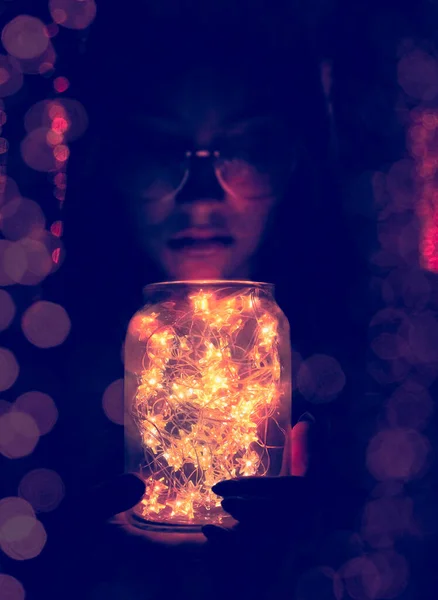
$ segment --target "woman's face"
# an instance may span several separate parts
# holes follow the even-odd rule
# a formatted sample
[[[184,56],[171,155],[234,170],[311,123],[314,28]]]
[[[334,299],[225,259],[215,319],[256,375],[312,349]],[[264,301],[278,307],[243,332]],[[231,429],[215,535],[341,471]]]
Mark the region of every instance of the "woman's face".
[[[265,92],[260,86],[221,76],[198,71],[164,84],[158,81],[150,86],[147,111],[133,111],[125,131],[125,137],[121,189],[128,200],[140,244],[168,279],[250,278],[253,258],[260,244],[275,206],[282,194],[291,164],[286,129]]]

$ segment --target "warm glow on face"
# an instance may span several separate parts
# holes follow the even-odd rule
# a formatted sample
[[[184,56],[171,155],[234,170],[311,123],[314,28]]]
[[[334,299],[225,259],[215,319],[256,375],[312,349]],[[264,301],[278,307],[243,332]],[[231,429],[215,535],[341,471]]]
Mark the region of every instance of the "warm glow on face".
[[[200,288],[187,297],[183,306],[178,307],[173,325],[164,325],[162,315],[154,312],[136,316],[131,323],[131,332],[147,346],[142,369],[139,373],[132,415],[141,436],[146,462],[146,495],[138,510],[145,519],[156,521],[193,521],[208,516],[208,512],[220,506],[220,500],[210,489],[221,480],[240,476],[263,475],[269,472],[272,446],[267,439],[268,424],[272,422],[282,430],[277,421],[281,394],[278,322],[249,290],[222,299],[207,287],[204,291]]]

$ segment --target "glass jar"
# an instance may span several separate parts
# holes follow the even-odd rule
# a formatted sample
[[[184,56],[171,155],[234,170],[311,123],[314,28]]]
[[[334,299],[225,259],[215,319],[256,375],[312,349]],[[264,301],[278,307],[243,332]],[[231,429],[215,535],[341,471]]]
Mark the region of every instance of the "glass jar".
[[[204,524],[224,524],[229,518],[220,506],[221,498],[212,492],[211,487],[222,480],[244,476],[276,476],[287,473],[286,443],[291,420],[291,357],[288,321],[274,300],[274,288],[271,284],[232,280],[228,281],[183,281],[152,284],[145,288],[146,304],[130,321],[125,344],[125,439],[127,471],[138,473],[146,482],[145,498],[131,511],[132,520],[139,526],[157,530],[199,531]]]

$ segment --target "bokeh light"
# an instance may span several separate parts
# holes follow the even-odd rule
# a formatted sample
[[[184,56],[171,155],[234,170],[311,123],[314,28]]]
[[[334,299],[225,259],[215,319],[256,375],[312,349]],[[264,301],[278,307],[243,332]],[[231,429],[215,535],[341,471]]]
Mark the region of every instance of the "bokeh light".
[[[22,329],[24,334],[28,341],[40,348],[49,348],[57,346],[63,343],[67,337],[69,333],[71,325],[68,315],[64,308],[58,304],[46,301],[38,301],[28,308],[24,314],[22,320]]]
[[[0,500],[0,529],[11,518],[18,516],[26,516],[35,517],[35,512],[33,508],[30,503],[23,499],[19,497],[15,496],[5,497]]]
[[[52,129],[50,129],[47,134],[46,138],[49,145],[53,147],[62,143],[64,139],[64,137],[62,134],[58,133]]]
[[[110,384],[106,389],[103,395],[102,403],[104,412],[109,419],[116,424],[123,425],[124,421],[124,384],[123,379],[118,379]]]
[[[10,411],[0,416],[0,453],[6,457],[12,459],[20,458],[31,454],[35,448],[39,440],[40,435],[38,427],[34,419],[28,414],[11,409]]]
[[[382,296],[384,301],[390,304],[401,298],[405,306],[409,309],[414,308],[419,310],[425,308],[431,296],[431,285],[425,273],[418,269],[394,269],[382,283]]]
[[[36,285],[42,281],[47,275],[53,271],[53,262],[49,250],[45,244],[33,238],[25,238],[16,242],[16,248],[21,258],[24,269],[15,274],[15,280],[22,285]]]
[[[34,558],[40,554],[47,540],[47,535],[42,523],[32,516],[28,515],[18,515],[9,518],[0,528],[0,546],[4,553],[14,560],[28,560]]]
[[[380,358],[386,360],[390,360],[404,356],[408,353],[407,343],[400,335],[384,332],[372,339],[371,346],[375,354]]]
[[[58,410],[52,398],[48,395],[42,392],[36,391],[31,391],[25,393],[18,397],[13,405],[13,410],[17,410],[23,413],[29,414],[34,420],[38,427],[40,435],[44,435],[50,432],[53,428],[58,418]]]
[[[19,281],[23,276],[27,268],[27,259],[24,250],[16,243],[6,240],[0,239],[0,286],[6,286],[11,285]]]
[[[16,62],[11,57],[0,54],[0,98],[4,98],[12,95],[19,91],[23,84],[23,76]]]
[[[438,97],[438,63],[437,59],[420,49],[414,49],[403,56],[400,60],[397,68],[399,84],[407,95],[417,100],[430,101]]]
[[[372,600],[378,598],[378,594],[381,587],[380,575],[376,566],[367,556],[361,556],[350,560],[341,568],[340,573],[349,596],[355,600]]]
[[[63,230],[63,225],[62,221],[56,221],[51,225],[50,230],[50,232],[56,237],[61,237]]]
[[[368,470],[376,480],[395,479],[407,481],[421,474],[426,462],[430,449],[428,440],[415,430],[399,428],[380,430],[370,441],[367,450],[366,462]]]
[[[0,137],[0,155],[5,154],[8,152],[9,148],[9,143],[6,138]]]
[[[409,331],[409,343],[412,353],[412,357],[415,361],[427,363],[432,362],[438,362],[438,323],[434,312],[430,311],[428,312],[423,312],[417,315],[411,317],[411,321]]]
[[[387,361],[378,360],[374,361],[370,361],[367,367],[367,371],[375,381],[381,385],[386,385],[400,383],[405,380],[410,371],[410,365],[408,361],[403,358]]]
[[[69,88],[70,84],[67,78],[62,76],[55,78],[55,79],[53,83],[55,91],[59,93],[63,93],[64,92]]]
[[[49,10],[54,22],[64,27],[72,29],[86,29],[92,22],[96,15],[96,5],[94,0],[49,0]]]
[[[10,388],[14,384],[18,377],[19,373],[19,366],[17,361],[13,353],[9,349],[5,348],[0,348],[0,391],[4,391]]]
[[[60,144],[56,146],[55,147],[53,151],[56,159],[56,160],[60,162],[64,162],[68,160],[70,152],[69,149],[66,145]]]
[[[73,141],[79,138],[86,130],[88,126],[88,117],[85,109],[83,105],[75,99],[62,97],[55,100],[46,100],[35,103],[26,113],[24,121],[25,128],[28,133],[41,128],[47,131],[52,129],[57,133],[63,133],[64,137],[67,142]]]
[[[57,508],[63,499],[65,492],[64,485],[61,478],[55,471],[41,468],[33,470],[26,474],[21,481],[19,485],[19,495],[29,502],[36,512],[49,512]]]
[[[15,241],[28,236],[32,236],[45,228],[45,218],[42,210],[38,203],[29,199],[17,197],[2,206],[0,210],[0,227],[4,237],[10,240]]]
[[[5,290],[0,289],[0,331],[3,331],[9,327],[13,320],[16,312],[16,308],[13,300],[10,294]]]
[[[420,430],[425,427],[434,410],[434,404],[431,396],[428,390],[418,382],[412,380],[408,380],[395,390],[387,402],[387,411],[386,411],[388,422],[393,428],[408,428]]]
[[[376,567],[379,574],[380,588],[378,594],[378,598],[387,599],[391,599],[399,597],[405,589],[407,585],[409,576],[409,568],[406,559],[401,555],[392,550],[374,552],[370,557]]]
[[[0,175],[0,206],[18,197],[19,199],[21,196],[18,187],[15,181],[11,178],[4,175]]]
[[[14,577],[5,573],[0,573],[0,600],[25,600],[25,592],[24,588],[20,582]]]
[[[326,355],[319,354],[311,357],[303,362],[300,366],[297,377],[297,386],[301,394],[308,400],[312,402],[319,403],[328,402],[334,399],[343,389],[346,381],[344,373],[338,361],[334,358]]]
[[[396,540],[408,534],[414,534],[416,530],[413,520],[413,502],[411,498],[398,496],[392,497],[384,497],[368,502],[364,510],[362,529],[362,538],[371,546],[377,548],[388,548],[392,546]]]
[[[8,23],[3,29],[1,37],[3,45],[9,54],[19,59],[32,59],[41,56],[48,47],[49,40],[46,34],[44,23],[37,18],[27,15],[19,15]]]
[[[59,32],[59,28],[57,24],[55,23],[51,23],[45,26],[46,35],[50,38],[52,38],[56,36]]]
[[[57,55],[53,46],[49,40],[48,46],[42,55],[29,59],[15,59],[17,62],[17,67],[23,74],[40,75],[46,77],[50,77],[53,73],[54,67],[57,59]]]
[[[12,406],[12,404],[6,400],[0,399],[0,416],[8,412]]]
[[[21,154],[24,161],[29,167],[37,171],[46,172],[56,171],[59,168],[55,157],[53,153],[53,149],[47,141],[47,135],[51,128],[41,127],[32,131],[25,137],[21,143]]]
[[[415,199],[415,181],[414,177],[415,163],[410,159],[405,158],[392,164],[386,176],[386,188],[389,194],[391,211],[395,213],[400,213],[412,209]]]

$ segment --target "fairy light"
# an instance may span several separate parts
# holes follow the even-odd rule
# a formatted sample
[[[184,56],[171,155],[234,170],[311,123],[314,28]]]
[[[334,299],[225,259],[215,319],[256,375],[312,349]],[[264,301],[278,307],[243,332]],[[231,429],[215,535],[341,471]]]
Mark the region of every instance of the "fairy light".
[[[190,522],[207,519],[214,512],[221,521],[220,498],[211,492],[211,487],[221,480],[239,476],[264,475],[270,470],[272,453],[284,448],[271,443],[267,429],[274,424],[283,435],[280,412],[282,397],[278,320],[254,294],[254,288],[245,289],[224,298],[217,292],[198,290],[180,303],[175,303],[172,316],[169,320],[169,307],[161,316],[158,311],[137,315],[131,323],[131,331],[144,345],[143,369],[137,375],[137,386],[131,410],[131,415],[141,435],[145,459],[141,472],[146,473],[146,495],[136,510],[146,520],[162,522]]]

